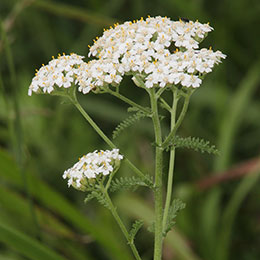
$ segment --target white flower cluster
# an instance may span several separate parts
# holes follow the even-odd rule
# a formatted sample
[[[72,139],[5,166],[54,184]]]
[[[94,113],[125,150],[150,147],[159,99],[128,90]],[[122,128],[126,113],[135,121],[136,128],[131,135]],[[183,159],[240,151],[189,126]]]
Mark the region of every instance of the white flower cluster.
[[[51,93],[54,89],[55,85],[61,88],[61,87],[65,88],[69,88],[75,80],[75,78],[78,74],[78,69],[79,65],[83,63],[83,57],[73,53],[69,55],[62,54],[64,55],[59,55],[57,59],[51,60],[47,65],[43,65],[36,73],[34,78],[33,78],[30,87],[29,85],[28,95],[31,96],[33,92],[38,92],[42,91],[44,93]]]
[[[103,36],[94,41],[94,45],[90,47],[89,56],[94,56],[98,58],[87,63],[82,60],[85,57],[74,54],[59,56],[58,59],[54,59],[47,65],[42,67],[36,74],[29,88],[28,94],[30,95],[35,92],[51,93],[55,88],[55,84],[59,87],[69,88],[74,83],[79,85],[79,91],[85,94],[109,84],[118,85],[126,73],[135,76],[137,73],[143,79],[146,88],[159,87],[163,87],[174,84],[179,84],[186,87],[199,87],[202,82],[202,76],[212,71],[213,67],[227,56],[218,51],[215,52],[211,49],[199,49],[199,44],[213,28],[206,24],[191,21],[187,22],[181,20],[172,22],[169,18],[157,16],[132,22],[126,22],[104,31]]]
[[[84,93],[85,94],[91,91],[91,90],[95,90],[96,88],[104,86],[106,84],[118,84],[121,82],[122,78],[120,71],[122,72],[120,69],[119,64],[113,63],[112,63],[108,60],[104,60],[100,59],[98,60],[91,60],[90,62],[86,63],[85,62],[80,65],[79,70],[79,74],[76,81],[79,85],[79,91]]]
[[[78,162],[71,168],[65,171],[63,175],[64,179],[68,178],[68,186],[72,186],[77,189],[84,190],[85,185],[87,185],[89,179],[94,179],[99,176],[103,175],[105,176],[111,173],[115,170],[115,166],[118,165],[119,161],[123,159],[123,156],[119,154],[119,149],[112,149],[114,150],[98,151],[94,151],[93,153],[89,153],[80,158]]]
[[[143,76],[145,85],[148,89],[155,86],[164,87],[168,84],[180,84],[186,87],[199,87],[202,81],[200,77],[205,74],[211,72],[212,68],[227,56],[219,51],[215,52],[210,49],[204,49],[198,50],[199,44],[213,28],[208,25],[197,22],[172,21],[168,18],[159,17],[149,17],[145,20],[142,19],[134,22],[127,22],[105,31],[102,37],[98,38],[90,48],[89,56],[95,56],[102,60],[115,65],[120,68],[119,74],[129,73],[135,75],[137,72]]]

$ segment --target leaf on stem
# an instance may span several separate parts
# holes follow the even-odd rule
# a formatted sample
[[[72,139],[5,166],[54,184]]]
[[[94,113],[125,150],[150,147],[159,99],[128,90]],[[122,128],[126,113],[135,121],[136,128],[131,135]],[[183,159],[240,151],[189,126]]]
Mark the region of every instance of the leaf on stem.
[[[185,208],[185,203],[184,203],[179,199],[174,199],[169,209],[166,225],[166,226],[163,232],[163,234],[165,237],[167,233],[171,230],[175,223],[175,219],[177,215],[177,213],[181,210]]]
[[[142,227],[144,223],[143,220],[136,220],[133,224],[131,229],[129,233],[129,238],[131,242],[133,242],[137,233],[141,227]]]
[[[190,137],[182,138],[184,137],[175,136],[174,138],[166,148],[166,151],[169,151],[172,147],[177,148],[185,148],[192,149],[196,151],[198,151],[202,153],[206,152],[210,154],[220,155],[219,154],[219,152],[215,145],[211,145],[210,142],[200,138],[196,137]]]
[[[84,203],[88,203],[90,201],[95,198],[95,194],[93,194],[92,192],[88,194],[84,200]]]
[[[132,177],[123,177],[116,179],[114,179],[111,183],[109,190],[109,191],[114,192],[120,190],[135,190],[140,186],[144,186],[148,187],[147,183],[145,182],[144,181],[142,178],[134,176],[130,176]],[[150,176],[146,176],[149,178],[150,180]]]
[[[87,196],[84,201],[86,203],[95,198],[96,198],[99,203],[103,206],[110,210],[111,209],[109,204],[105,195],[102,191],[96,190],[94,190],[90,192]]]
[[[148,116],[149,115],[139,110],[135,114],[130,116],[120,123],[115,129],[112,134],[113,138],[114,139],[120,135],[122,131],[131,126],[136,122],[143,118]]]

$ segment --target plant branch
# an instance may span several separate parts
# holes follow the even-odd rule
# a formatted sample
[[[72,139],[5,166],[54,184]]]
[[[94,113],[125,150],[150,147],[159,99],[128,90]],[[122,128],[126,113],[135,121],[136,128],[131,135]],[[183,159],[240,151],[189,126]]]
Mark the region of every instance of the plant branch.
[[[111,89],[107,88],[106,87],[106,92],[120,99],[126,103],[132,106],[137,108],[147,114],[148,112],[149,114],[152,112],[142,106],[129,99],[118,92],[116,91],[112,91]]]
[[[116,147],[115,145],[104,133],[92,119],[82,107],[77,100],[75,92],[74,91],[73,96],[68,96],[72,102],[83,116],[87,121],[108,145],[113,149],[117,148]],[[147,183],[151,184],[151,181],[132,163],[126,158],[124,160],[133,171],[138,175]]]
[[[190,90],[185,97],[185,99],[181,113],[174,127],[165,140],[162,144],[162,148],[165,149],[169,144],[172,139],[177,131],[183,120],[188,108],[189,102],[191,95],[193,92],[193,90]]]
[[[164,209],[163,222],[163,231],[165,230],[171,202],[172,192],[173,177],[174,169],[175,153],[175,149],[173,146],[170,151],[170,157],[168,173],[168,178],[167,189],[166,200]],[[176,114],[177,106],[179,98],[177,91],[173,91],[173,102],[171,110],[171,131],[175,128],[176,120]]]
[[[106,189],[105,189],[103,185],[100,186],[106,199],[108,204],[109,204],[109,208],[112,214],[120,228],[126,239],[136,259],[137,260],[141,260],[141,258],[134,244],[134,241],[131,239],[129,234],[126,228],[117,212],[117,211],[110,198],[108,194]]]
[[[161,107],[167,110],[167,111],[171,113],[171,108],[165,100],[161,97],[159,98],[161,102]]]
[[[156,147],[155,170],[155,188],[154,192],[155,214],[155,228],[154,251],[154,260],[161,260],[162,254],[163,233],[162,230],[163,207],[162,188],[162,173],[163,149],[161,148],[162,138],[161,129],[158,111],[157,100],[154,88],[152,88],[149,92],[151,103],[152,114],[153,126],[154,124],[155,141],[157,145]]]
[[[166,88],[164,87],[162,88],[161,88],[157,91],[156,96],[157,99],[162,95]]]

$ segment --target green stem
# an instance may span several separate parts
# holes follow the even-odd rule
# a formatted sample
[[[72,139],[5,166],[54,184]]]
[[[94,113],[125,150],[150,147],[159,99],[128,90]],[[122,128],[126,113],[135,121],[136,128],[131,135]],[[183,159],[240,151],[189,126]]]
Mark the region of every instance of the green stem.
[[[165,232],[169,210],[171,201],[172,191],[173,177],[174,169],[175,153],[175,149],[173,146],[170,151],[170,157],[169,166],[168,175],[167,192],[165,205],[163,219],[163,231]],[[173,103],[171,111],[171,132],[174,128],[176,123],[176,113],[178,101],[179,99],[177,91],[174,91],[173,94]]]
[[[94,129],[102,138],[112,149],[115,149],[116,147],[111,141],[97,125],[87,113],[82,107],[77,100],[76,98],[73,103],[76,107],[83,116]]]
[[[74,95],[69,97],[72,102],[80,112],[87,121],[101,137],[112,149],[115,149],[116,147],[115,145],[104,133],[97,125],[82,107],[79,103],[76,97],[76,96],[75,92]],[[132,163],[126,158],[124,160],[133,171],[138,175],[148,184],[149,183],[150,185],[151,182],[148,177],[147,177]]]
[[[167,147],[171,141],[175,134],[182,122],[186,113],[188,108],[189,102],[191,95],[193,92],[193,90],[192,90],[188,92],[188,93],[185,97],[185,99],[181,113],[173,129],[162,144],[162,147],[163,149]]]
[[[155,94],[155,90],[151,89],[149,92],[150,96],[152,113],[152,118],[154,127],[156,147],[155,170],[155,187],[154,192],[155,214],[155,229],[154,252],[154,260],[161,260],[162,256],[162,244],[163,240],[162,229],[162,219],[163,209],[162,186],[162,168],[163,154],[163,150],[161,146],[162,142],[162,138],[161,129],[158,112],[157,100]]]
[[[118,92],[112,91],[112,90],[108,88],[107,87],[106,92],[109,93],[114,96],[120,99],[126,103],[132,106],[133,107],[135,107],[139,109],[145,113],[150,113],[150,111],[142,106],[129,99]]]
[[[110,198],[108,194],[106,189],[105,189],[103,185],[101,187],[104,194],[109,205],[109,208],[112,214],[120,228],[126,239],[136,259],[137,260],[141,260],[141,258],[134,244],[133,240],[130,239],[130,236],[126,228],[117,212],[117,211]]]
[[[169,112],[171,113],[171,108],[167,103],[167,102],[161,97],[159,98],[161,102],[161,106]]]
[[[160,98],[161,94],[162,95],[166,88],[164,87],[165,88],[161,88],[157,91],[156,96],[156,98]]]

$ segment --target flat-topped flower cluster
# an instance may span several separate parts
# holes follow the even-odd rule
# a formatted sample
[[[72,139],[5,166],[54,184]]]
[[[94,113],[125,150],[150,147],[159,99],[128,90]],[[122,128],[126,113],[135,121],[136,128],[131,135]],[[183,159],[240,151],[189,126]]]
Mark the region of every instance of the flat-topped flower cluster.
[[[85,57],[73,53],[69,55],[62,54],[64,55],[59,55],[57,59],[53,58],[47,65],[43,65],[38,71],[36,70],[35,76],[33,79],[31,84],[29,88],[28,95],[32,96],[32,92],[37,92],[41,91],[44,93],[51,93],[56,86],[66,88],[72,87],[71,86],[74,81],[75,77],[79,72],[78,68],[80,64],[84,63],[83,58]]]
[[[89,184],[89,180],[108,175],[114,171],[118,165],[123,156],[119,154],[119,149],[112,149],[114,150],[98,151],[94,151],[93,153],[89,153],[80,158],[78,162],[71,168],[65,171],[63,175],[63,179],[68,179],[68,186],[72,186],[77,189],[82,190]]]
[[[212,71],[213,67],[226,57],[222,52],[204,48],[199,50],[199,44],[213,28],[207,24],[203,24],[191,21],[187,22],[181,20],[177,21],[172,21],[168,18],[158,16],[125,23],[121,25],[117,24],[104,32],[103,36],[94,41],[94,45],[90,47],[89,57],[93,56],[97,58],[86,63],[82,60],[84,57],[73,54],[69,56],[65,55],[53,60],[47,65],[41,68],[33,80],[29,90],[29,96],[33,92],[37,92],[41,91],[50,93],[54,90],[54,86],[67,88],[74,84],[79,84],[79,90],[85,94],[93,90],[109,84],[115,85],[119,84],[125,74],[136,75],[140,76],[143,81],[146,88],[158,87],[162,87],[179,84],[185,87],[199,87],[202,82],[202,76]]]

